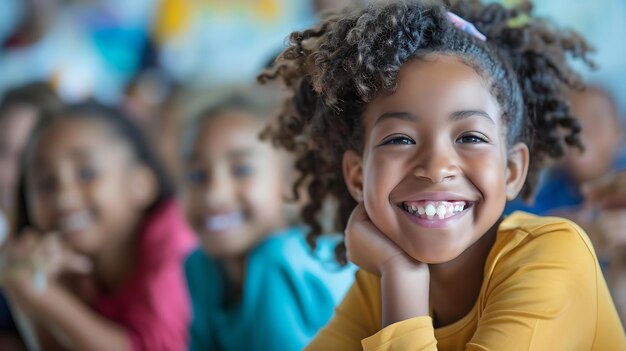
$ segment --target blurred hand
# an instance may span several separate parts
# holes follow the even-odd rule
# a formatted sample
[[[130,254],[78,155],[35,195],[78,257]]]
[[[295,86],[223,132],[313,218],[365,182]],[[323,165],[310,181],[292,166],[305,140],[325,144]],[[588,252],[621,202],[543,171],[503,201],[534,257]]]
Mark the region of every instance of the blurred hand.
[[[362,202],[353,211],[348,222],[345,233],[345,243],[347,251],[347,258],[352,262],[361,268],[369,272],[380,276],[385,269],[413,269],[424,264],[411,258],[399,247],[377,228],[370,219]]]
[[[88,273],[91,269],[91,261],[87,258],[72,251],[65,245],[57,233],[50,233],[42,235],[32,230],[26,230],[9,244],[6,255],[4,265],[0,269],[0,285],[10,289],[25,292],[39,291],[45,288],[48,282],[56,280],[63,272]]]
[[[605,210],[601,211],[596,222],[598,227],[601,229],[607,247],[612,248],[620,246],[626,246],[626,209],[614,209],[612,210]]]
[[[582,191],[585,197],[586,202],[591,206],[599,206],[605,208],[626,208],[626,171],[622,171],[606,177],[599,181],[588,183],[582,185]]]

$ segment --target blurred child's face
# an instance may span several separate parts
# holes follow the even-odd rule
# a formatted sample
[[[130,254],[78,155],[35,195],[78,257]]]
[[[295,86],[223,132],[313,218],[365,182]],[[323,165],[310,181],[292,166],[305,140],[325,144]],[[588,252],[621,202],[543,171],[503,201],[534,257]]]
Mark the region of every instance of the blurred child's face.
[[[579,183],[596,179],[607,173],[610,169],[620,143],[621,132],[616,111],[611,102],[604,94],[598,91],[589,89],[573,95],[571,99],[571,106],[572,114],[578,118],[582,126],[581,137],[585,150],[582,154],[576,149],[569,149],[565,159],[567,169],[572,177]]]
[[[452,56],[435,55],[405,63],[398,74],[398,88],[392,95],[375,98],[367,107],[363,115],[364,127],[364,148],[362,156],[349,150],[344,157],[344,172],[349,189],[356,199],[364,202],[367,213],[374,224],[409,255],[419,261],[427,263],[444,263],[456,258],[492,228],[502,214],[507,199],[513,199],[522,184],[526,173],[514,184],[515,169],[508,161],[507,154],[521,148],[521,153],[527,156],[525,146],[517,145],[508,152],[499,104],[490,92],[487,83],[474,70]]]
[[[135,231],[137,223],[150,199],[146,194],[154,191],[149,182],[145,182],[146,168],[135,161],[129,145],[113,134],[103,122],[90,119],[65,118],[54,122],[39,135],[30,158],[27,181],[29,209],[36,225],[43,231],[59,231],[71,246],[78,251],[88,255],[96,255],[105,248],[117,245]]]
[[[207,119],[201,123],[185,166],[185,199],[187,216],[191,224],[200,236],[204,250],[211,256],[222,258],[231,258],[244,255],[269,233],[283,225],[283,202],[281,165],[277,151],[268,143],[259,141],[258,135],[262,128],[257,118],[246,113],[233,110]]]
[[[36,109],[26,105],[20,105],[11,108],[4,112],[4,116],[0,120],[0,208],[7,209],[12,209],[16,201],[15,196],[17,185],[19,162],[23,148],[37,119],[37,113]]]

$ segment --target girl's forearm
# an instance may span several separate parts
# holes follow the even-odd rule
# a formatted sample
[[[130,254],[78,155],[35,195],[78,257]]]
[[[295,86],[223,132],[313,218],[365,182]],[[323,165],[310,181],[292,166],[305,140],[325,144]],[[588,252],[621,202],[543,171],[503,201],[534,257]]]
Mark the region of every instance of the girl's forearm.
[[[47,330],[53,334],[60,331],[74,349],[81,350],[130,350],[130,341],[124,329],[94,312],[75,296],[62,287],[51,283],[45,290],[39,293],[35,292],[19,296],[15,296],[16,302],[24,308],[33,319],[38,321],[41,326],[47,328],[53,327],[55,330]],[[42,349],[46,350],[45,344]]]
[[[382,315],[382,326],[383,328],[394,323],[420,316],[428,316],[429,312],[429,287],[430,275],[427,265],[423,264],[419,264],[411,267],[388,267],[381,272]]]

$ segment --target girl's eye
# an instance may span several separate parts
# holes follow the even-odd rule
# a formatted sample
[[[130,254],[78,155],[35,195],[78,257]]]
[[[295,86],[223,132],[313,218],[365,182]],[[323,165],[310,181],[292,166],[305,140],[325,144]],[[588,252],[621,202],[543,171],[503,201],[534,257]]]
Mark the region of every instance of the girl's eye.
[[[483,138],[479,136],[475,135],[463,135],[457,139],[457,143],[462,144],[468,143],[471,144],[486,143],[487,141]]]
[[[243,178],[247,177],[253,173],[253,169],[251,166],[247,165],[237,165],[233,168],[232,172],[235,177],[239,178]]]
[[[386,141],[383,141],[382,145],[412,145],[416,143],[411,139],[405,136],[397,136],[384,140]]]
[[[96,174],[95,170],[89,167],[84,167],[79,170],[79,177],[81,181],[87,182],[91,181],[96,178]]]
[[[202,184],[206,182],[207,176],[205,172],[198,170],[193,170],[195,171],[191,171],[187,172],[186,179],[188,183],[193,184]]]

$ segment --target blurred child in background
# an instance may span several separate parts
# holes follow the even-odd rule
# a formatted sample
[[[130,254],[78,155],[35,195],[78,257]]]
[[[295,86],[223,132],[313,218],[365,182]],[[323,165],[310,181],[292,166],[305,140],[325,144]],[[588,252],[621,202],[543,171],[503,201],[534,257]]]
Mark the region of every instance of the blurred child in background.
[[[159,163],[150,150],[135,125],[118,111],[94,104],[71,106],[55,117],[42,120],[36,128],[24,156],[24,172],[19,197],[18,238],[11,246],[8,267],[4,269],[1,280],[13,305],[27,317],[36,332],[37,340],[42,349],[111,350],[181,350],[187,348],[190,307],[184,279],[183,260],[193,244],[193,238],[171,196],[170,187]]]
[[[592,240],[601,262],[604,266],[608,284],[623,324],[626,322],[626,193],[619,190],[620,179],[626,171],[626,151],[624,141],[624,130],[616,102],[610,92],[598,86],[592,86],[571,96],[571,107],[573,112],[580,120],[582,129],[581,136],[586,149],[581,153],[571,153],[566,156],[564,167],[583,200],[575,203],[573,208],[556,209],[553,213],[573,219],[586,230]]]
[[[608,91],[598,86],[591,85],[580,91],[572,92],[569,98],[572,114],[579,119],[581,130],[580,137],[585,149],[581,152],[577,150],[569,150],[562,161],[558,161],[544,174],[540,188],[532,204],[525,204],[518,199],[507,206],[508,211],[521,209],[538,214],[559,216],[569,218],[585,229],[593,243],[604,271],[615,302],[623,322],[626,315],[626,288],[617,288],[624,285],[626,270],[624,252],[626,245],[626,192],[619,192],[619,173],[626,173],[626,152],[623,141],[624,132],[616,102]]]
[[[14,207],[17,184],[19,162],[23,148],[34,125],[41,117],[59,110],[62,105],[50,87],[44,83],[30,83],[7,91],[0,101],[0,257],[4,256],[2,246],[7,240],[14,224]],[[0,293],[0,345],[9,350],[11,344],[20,343],[16,328],[3,294]]]
[[[585,147],[585,151],[573,150],[569,151],[562,160],[558,161],[542,175],[542,182],[531,204],[525,204],[518,200],[507,205],[507,212],[519,209],[538,214],[552,214],[556,211],[567,214],[581,210],[585,199],[583,193],[583,186],[591,186],[595,183],[602,182],[602,178],[615,170],[626,169],[626,159],[620,149],[622,145],[622,130],[616,105],[611,96],[608,92],[598,87],[590,86],[581,91],[573,92],[570,96],[570,102],[573,115],[577,116],[581,130],[580,137]]]
[[[288,224],[285,213],[284,200],[286,173],[281,154],[268,143],[260,140],[259,135],[270,112],[261,102],[271,101],[263,91],[236,93],[202,112],[189,128],[188,146],[184,152],[185,185],[183,193],[188,220],[200,238],[201,247],[187,259],[186,270],[193,307],[193,319],[191,331],[191,350],[300,350],[330,318],[334,308],[352,283],[354,271],[353,267],[341,268],[332,263],[334,238],[320,241],[314,255],[307,246],[303,228]]]

